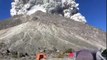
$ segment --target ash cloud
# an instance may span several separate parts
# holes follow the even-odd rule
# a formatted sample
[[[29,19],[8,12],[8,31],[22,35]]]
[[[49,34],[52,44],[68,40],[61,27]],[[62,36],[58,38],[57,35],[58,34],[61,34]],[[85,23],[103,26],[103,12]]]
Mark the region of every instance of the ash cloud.
[[[10,10],[11,14],[11,16],[13,16],[23,14],[31,15],[32,14],[39,10],[44,12],[54,14],[58,14],[63,16],[67,18],[69,18],[76,21],[86,23],[86,21],[85,17],[80,14],[82,13],[79,13],[79,7],[78,9],[79,4],[74,1],[76,0],[14,0],[14,2],[12,2],[12,9]]]

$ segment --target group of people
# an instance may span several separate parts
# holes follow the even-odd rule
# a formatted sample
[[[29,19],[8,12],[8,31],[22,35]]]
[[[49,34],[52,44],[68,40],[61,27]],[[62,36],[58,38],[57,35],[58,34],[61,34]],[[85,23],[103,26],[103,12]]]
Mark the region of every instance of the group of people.
[[[107,49],[103,50],[94,51],[86,50],[82,50],[74,52],[70,52],[68,56],[68,58],[72,59],[73,60],[106,60],[107,58]],[[43,51],[39,53],[36,55],[36,60],[47,60],[48,56],[47,58],[46,52],[45,54]]]
[[[103,50],[94,51],[86,50],[82,50],[70,53],[69,57],[74,59],[75,60],[106,60],[107,58],[107,49]]]

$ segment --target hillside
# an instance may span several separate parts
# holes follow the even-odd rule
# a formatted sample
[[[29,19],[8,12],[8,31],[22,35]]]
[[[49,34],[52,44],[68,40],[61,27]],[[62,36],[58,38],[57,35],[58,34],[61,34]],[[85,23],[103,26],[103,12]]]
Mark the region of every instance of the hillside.
[[[6,54],[10,53],[11,54],[17,52],[15,53],[19,53],[25,55],[27,54],[29,56],[35,55],[37,53],[41,50],[46,50],[46,52],[50,54],[54,52],[60,51],[64,51],[64,50],[72,48],[72,49],[77,50],[84,49],[97,50],[99,48],[106,48],[106,33],[105,33],[101,31],[96,28],[90,26],[86,24],[81,23],[76,21],[74,21],[70,19],[62,17],[58,15],[53,15],[45,13],[39,11],[29,16],[25,15],[16,17],[15,16],[13,20],[17,19],[22,22],[17,24],[12,24],[12,26],[7,28],[3,29],[0,30],[0,53],[2,57],[2,53],[3,54],[7,56]],[[5,24],[4,28],[6,26]],[[4,24],[3,22],[2,24]],[[7,22],[6,24],[8,24]]]

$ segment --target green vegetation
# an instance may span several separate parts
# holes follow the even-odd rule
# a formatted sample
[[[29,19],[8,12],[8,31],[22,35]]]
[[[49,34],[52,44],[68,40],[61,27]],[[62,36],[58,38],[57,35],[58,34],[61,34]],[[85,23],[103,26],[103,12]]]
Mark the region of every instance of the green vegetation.
[[[63,53],[70,53],[75,51],[71,48],[64,51],[66,52]]]
[[[60,52],[57,57],[58,58],[63,58],[68,55],[68,53],[74,52],[75,51],[71,48],[64,51],[65,52]]]

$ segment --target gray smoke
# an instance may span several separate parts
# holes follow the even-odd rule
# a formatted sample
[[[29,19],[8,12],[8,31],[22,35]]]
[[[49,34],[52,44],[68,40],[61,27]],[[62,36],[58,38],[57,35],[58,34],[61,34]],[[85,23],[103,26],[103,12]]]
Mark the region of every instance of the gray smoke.
[[[23,14],[30,15],[34,13],[39,10],[45,12],[45,13],[58,14],[63,16],[67,18],[73,19],[73,20],[81,22],[79,20],[79,19],[84,23],[86,23],[85,17],[80,14],[79,11],[78,5],[80,5],[74,1],[76,0],[14,0],[14,2],[12,2],[12,9],[10,11],[12,16]]]

